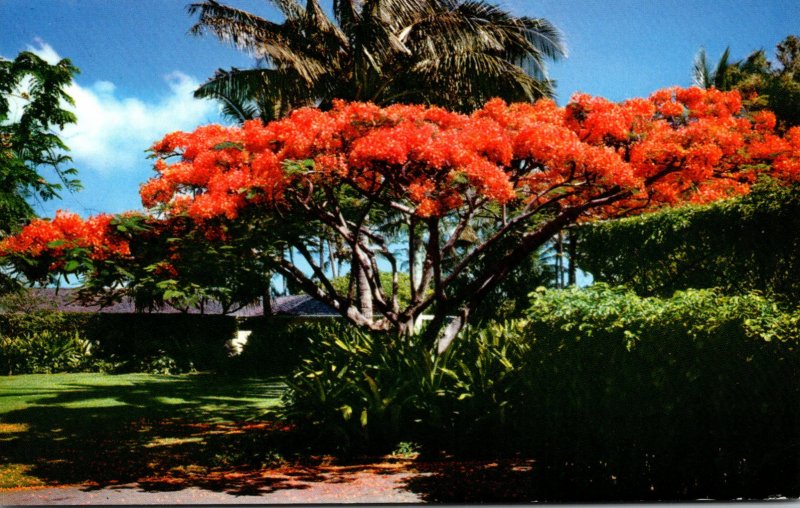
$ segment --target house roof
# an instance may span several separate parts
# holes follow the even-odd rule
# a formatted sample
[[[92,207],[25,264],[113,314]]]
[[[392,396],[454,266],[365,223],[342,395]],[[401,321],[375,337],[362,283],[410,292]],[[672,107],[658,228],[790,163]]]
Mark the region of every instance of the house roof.
[[[120,301],[105,307],[81,303],[77,298],[77,290],[70,288],[35,288],[30,290],[34,308],[71,312],[124,313],[137,313],[133,299],[129,297],[123,297]],[[337,312],[329,306],[307,295],[291,295],[275,297],[271,302],[273,314],[279,315],[317,317],[328,316],[338,316]],[[263,308],[261,301],[238,309],[227,314],[236,317],[256,317],[263,316]],[[203,314],[222,314],[223,310],[219,302],[212,301],[206,304],[203,309]],[[167,304],[166,306],[149,311],[150,313],[165,314],[175,314],[185,312]],[[201,314],[200,309],[192,308],[185,313],[193,314]]]

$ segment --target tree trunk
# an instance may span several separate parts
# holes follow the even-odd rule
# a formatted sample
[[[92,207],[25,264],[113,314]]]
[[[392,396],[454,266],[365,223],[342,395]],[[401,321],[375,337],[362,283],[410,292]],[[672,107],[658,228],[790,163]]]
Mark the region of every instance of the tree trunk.
[[[331,268],[332,278],[334,279],[338,278],[339,274],[338,267],[338,262],[334,248],[333,242],[330,240],[328,240],[328,253],[329,261]]]
[[[357,261],[353,268],[355,272],[358,291],[360,311],[363,316],[369,321],[373,321],[373,297],[368,278],[368,275],[361,265]],[[354,257],[354,261],[357,259],[358,253]]]
[[[262,313],[265,318],[273,315],[272,307],[271,298],[269,289],[267,289],[262,296]]]
[[[555,241],[556,259],[556,288],[563,289],[564,285],[563,281],[564,279],[564,268],[563,259],[564,255],[563,242],[563,236],[561,232],[559,232],[556,237]]]
[[[411,301],[416,303],[417,297],[415,275],[416,247],[416,241],[415,232],[416,220],[414,216],[411,216],[408,225],[408,270]]]
[[[324,272],[325,256],[325,250],[324,248],[325,240],[322,234],[320,234],[319,239],[318,265]]]
[[[568,232],[568,285],[572,286],[576,285],[576,270],[577,272],[576,263],[577,241],[577,236],[574,231]]]

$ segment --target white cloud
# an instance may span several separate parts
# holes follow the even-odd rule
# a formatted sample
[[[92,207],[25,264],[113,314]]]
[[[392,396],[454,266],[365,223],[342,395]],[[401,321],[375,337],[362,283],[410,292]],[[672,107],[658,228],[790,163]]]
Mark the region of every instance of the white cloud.
[[[197,80],[176,70],[163,78],[169,92],[155,101],[145,101],[138,98],[118,96],[115,85],[108,81],[97,81],[88,88],[74,83],[66,91],[75,101],[74,111],[77,117],[77,123],[66,126],[61,135],[78,167],[83,171],[92,170],[105,174],[136,170],[147,164],[144,151],[167,133],[177,130],[191,130],[217,116],[218,108],[212,101],[193,99],[192,92],[200,85]],[[61,57],[50,45],[40,39],[35,39],[36,46],[27,48],[49,62],[57,62]]]
[[[35,54],[50,64],[53,65],[59,62],[62,58],[54,49],[40,38],[36,37],[34,41],[37,46],[27,45],[26,50]]]

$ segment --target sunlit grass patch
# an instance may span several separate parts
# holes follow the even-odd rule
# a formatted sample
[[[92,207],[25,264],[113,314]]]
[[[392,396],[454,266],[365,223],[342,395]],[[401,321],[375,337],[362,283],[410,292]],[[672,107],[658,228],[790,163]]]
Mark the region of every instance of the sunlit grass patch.
[[[204,441],[203,437],[196,436],[194,437],[160,437],[155,439],[144,445],[144,447],[149,448],[165,446],[171,446],[184,444],[189,443],[200,443]]]
[[[15,433],[24,432],[29,429],[29,425],[22,423],[4,423],[0,422],[0,434],[11,434]]]
[[[0,377],[0,488],[13,488],[58,485],[90,484],[105,485],[131,482],[181,466],[195,464],[211,466],[219,449],[227,456],[231,451],[244,449],[243,456],[260,453],[262,436],[269,434],[275,425],[269,412],[280,403],[285,384],[278,380],[204,374],[175,376],[139,374],[110,375],[81,373]]]
[[[47,484],[43,480],[28,474],[32,467],[31,465],[14,463],[12,464],[4,464],[0,465],[0,489],[43,486]]]

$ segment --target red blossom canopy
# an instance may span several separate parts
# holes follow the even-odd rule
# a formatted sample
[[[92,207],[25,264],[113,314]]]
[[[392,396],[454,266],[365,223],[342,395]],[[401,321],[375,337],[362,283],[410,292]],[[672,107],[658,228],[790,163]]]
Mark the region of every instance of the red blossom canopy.
[[[703,203],[745,193],[761,174],[787,180],[800,180],[800,127],[792,128],[782,136],[774,132],[776,118],[770,112],[745,113],[738,92],[671,88],[657,91],[647,99],[633,99],[618,103],[578,93],[564,109],[547,99],[531,104],[508,104],[496,99],[469,116],[434,108],[400,105],[383,108],[367,103],[335,103],[332,111],[304,108],[268,125],[252,120],[239,127],[203,126],[190,133],[174,132],[153,146],[156,176],[141,186],[142,203],[160,218],[187,216],[200,226],[221,220],[235,221],[245,210],[281,214],[304,213],[322,222],[354,249],[353,263],[378,280],[376,267],[370,261],[376,241],[386,255],[386,245],[366,226],[344,220],[334,194],[338,188],[350,187],[370,204],[405,216],[411,232],[418,223],[430,229],[424,269],[436,275],[422,276],[406,316],[385,302],[384,315],[397,322],[416,315],[432,303],[425,291],[433,276],[439,286],[461,276],[465,265],[516,227],[528,228],[515,254],[498,258],[511,263],[574,221],[613,217],[681,203]],[[0,245],[2,253],[40,257],[44,252],[56,257],[69,245],[89,247],[97,259],[130,254],[106,215],[81,222],[76,216],[61,213],[52,221],[37,220]],[[482,211],[502,205],[504,212],[493,233],[443,279],[441,261],[467,226]],[[335,294],[329,285],[322,289],[279,260],[279,268],[302,281],[305,289],[350,316],[353,298]],[[480,292],[498,281],[497,272],[476,278],[471,290]],[[557,214],[533,229],[522,224],[544,210]],[[437,288],[435,298],[464,301]],[[452,217],[450,231],[440,230],[439,220]],[[382,291],[373,284],[379,302]]]
[[[502,204],[516,200],[527,203],[550,199],[554,190],[570,188],[569,203],[581,203],[601,188],[622,187],[634,191],[629,200],[605,211],[607,216],[646,202],[650,206],[687,202],[706,202],[746,192],[764,163],[772,163],[775,176],[794,179],[799,176],[800,129],[794,128],[783,138],[772,132],[776,120],[770,112],[760,112],[748,117],[740,115],[742,104],[737,92],[677,88],[658,91],[648,99],[633,99],[618,104],[579,93],[565,109],[546,99],[533,104],[506,104],[496,99],[469,117],[440,109],[401,105],[384,108],[362,103],[336,103],[332,111],[300,109],[285,119],[264,126],[258,121],[247,122],[240,129],[210,125],[189,133],[172,133],[152,148],[161,157],[155,166],[159,175],[142,186],[141,193],[144,206],[168,205],[170,213],[186,213],[199,220],[222,214],[233,219],[244,205],[286,206],[285,189],[301,185],[330,185],[344,180],[368,194],[385,188],[387,199],[409,203],[420,217],[440,216],[462,205],[466,194],[473,193]],[[282,162],[313,160],[313,171],[287,174]],[[179,154],[182,160],[168,165],[163,159]],[[257,189],[258,197],[247,196],[242,189]]]

